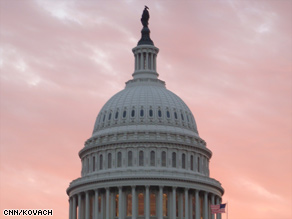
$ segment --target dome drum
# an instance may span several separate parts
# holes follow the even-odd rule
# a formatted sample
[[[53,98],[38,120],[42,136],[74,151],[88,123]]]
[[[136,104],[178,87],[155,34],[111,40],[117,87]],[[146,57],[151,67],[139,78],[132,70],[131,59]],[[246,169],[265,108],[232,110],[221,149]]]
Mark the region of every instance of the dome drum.
[[[150,143],[139,143],[128,143],[120,144],[122,143],[108,145],[94,146],[84,149],[79,153],[82,163],[82,168],[81,175],[83,176],[102,173],[106,174],[112,172],[123,172],[126,170],[132,172],[138,169],[146,172],[152,169],[165,171],[174,174],[179,174],[175,172],[180,172],[184,175],[192,175],[190,176],[199,175],[209,176],[209,160],[211,156],[211,152],[209,150],[197,147],[174,144],[165,144],[156,142]]]

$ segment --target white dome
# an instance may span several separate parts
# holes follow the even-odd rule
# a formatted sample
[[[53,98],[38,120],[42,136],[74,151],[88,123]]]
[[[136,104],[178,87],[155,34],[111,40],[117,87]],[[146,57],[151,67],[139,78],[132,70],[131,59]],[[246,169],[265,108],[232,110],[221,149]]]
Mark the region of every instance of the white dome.
[[[107,101],[97,116],[92,136],[85,142],[85,146],[79,153],[82,165],[80,177],[71,182],[67,192],[69,196],[70,210],[70,219],[92,218],[121,219],[137,218],[152,219],[191,218],[187,215],[208,219],[211,211],[209,204],[220,203],[224,190],[217,180],[210,178],[209,163],[212,153],[206,146],[206,142],[199,137],[195,120],[190,110],[181,98],[165,88],[165,83],[158,79],[158,74],[156,70],[156,60],[158,51],[150,37],[150,31],[147,26],[147,19],[149,15],[145,6],[141,20],[143,25],[142,36],[136,47],[132,50],[135,58],[135,66],[132,80],[126,81],[126,87]],[[216,218],[222,218],[217,214]]]
[[[135,79],[128,82],[126,88],[113,96],[107,102],[102,108],[96,120],[92,137],[96,137],[102,135],[116,134],[127,131],[136,130],[147,132],[148,131],[158,130],[162,133],[168,133],[184,135],[192,137],[198,137],[198,133],[195,121],[191,111],[181,98],[165,88],[164,82],[157,79]]]

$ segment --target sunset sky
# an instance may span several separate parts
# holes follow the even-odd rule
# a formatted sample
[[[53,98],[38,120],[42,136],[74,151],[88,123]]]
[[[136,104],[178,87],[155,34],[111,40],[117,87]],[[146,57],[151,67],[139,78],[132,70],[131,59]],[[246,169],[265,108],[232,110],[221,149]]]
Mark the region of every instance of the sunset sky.
[[[8,0],[0,0],[0,71],[0,218],[3,218],[3,209],[53,209],[55,219],[68,219],[68,198],[66,190],[72,180],[80,176],[81,165],[78,153],[92,133],[96,115],[109,98],[125,87],[125,82],[130,79],[134,69],[134,57],[131,50],[137,45],[142,27],[140,20],[145,4],[150,8],[149,26],[153,42],[160,50],[158,57],[158,77],[166,82],[166,87],[184,100],[195,116],[200,136],[207,142],[207,146],[213,153],[210,163],[210,176],[220,181],[225,191],[222,202],[228,202],[228,219],[292,219],[292,28],[292,0],[202,1],[176,1],[172,0],[148,1],[116,1]]]

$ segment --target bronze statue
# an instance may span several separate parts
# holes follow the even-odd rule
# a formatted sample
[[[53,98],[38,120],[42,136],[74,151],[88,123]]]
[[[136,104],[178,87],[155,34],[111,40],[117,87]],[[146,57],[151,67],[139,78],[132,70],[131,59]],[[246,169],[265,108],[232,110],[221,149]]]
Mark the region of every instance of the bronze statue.
[[[141,19],[141,24],[142,22],[143,27],[141,31],[141,38],[138,43],[138,45],[154,45],[154,44],[150,37],[150,31],[148,27],[148,21],[150,16],[149,15],[149,11],[148,13],[149,8],[145,5]]]
[[[148,27],[148,21],[150,16],[149,15],[148,9],[149,9],[145,4],[145,8],[144,8],[141,20],[141,22],[143,26],[144,27]]]

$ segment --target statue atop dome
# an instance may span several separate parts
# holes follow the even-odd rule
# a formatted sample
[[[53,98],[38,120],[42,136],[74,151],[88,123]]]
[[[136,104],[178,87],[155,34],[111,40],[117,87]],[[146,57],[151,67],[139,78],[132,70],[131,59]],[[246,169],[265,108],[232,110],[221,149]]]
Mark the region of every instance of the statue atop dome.
[[[150,17],[149,13],[149,9],[145,4],[145,7],[142,14],[141,21],[143,28],[141,32],[141,38],[138,43],[138,45],[154,45],[154,44],[150,37],[150,31],[148,27],[148,22]]]
[[[142,17],[141,18],[141,22],[143,26],[144,27],[148,27],[148,22],[150,17],[149,14],[148,9],[149,9],[145,4],[145,7],[143,11]]]

